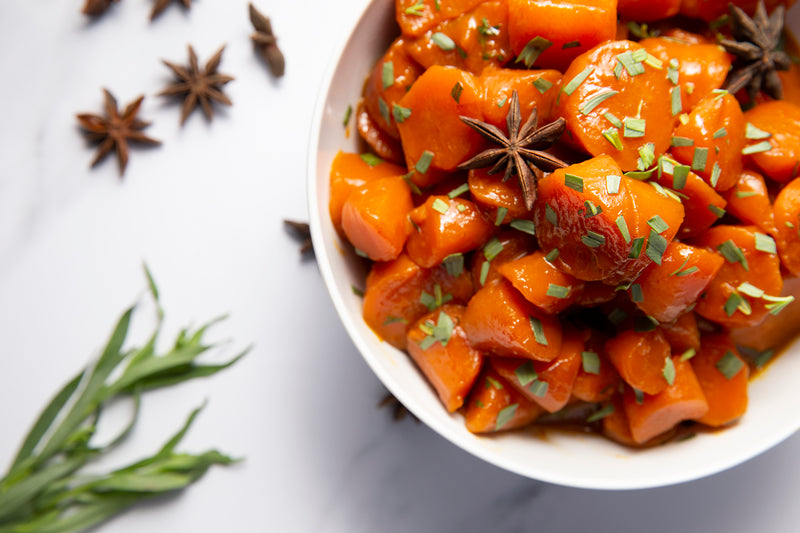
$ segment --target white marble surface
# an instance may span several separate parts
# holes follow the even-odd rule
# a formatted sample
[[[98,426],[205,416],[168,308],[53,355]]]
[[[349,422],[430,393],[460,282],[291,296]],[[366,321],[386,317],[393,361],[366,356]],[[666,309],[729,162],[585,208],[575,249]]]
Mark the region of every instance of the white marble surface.
[[[148,23],[149,0],[123,0],[93,24],[78,13],[81,1],[7,0],[0,4],[0,99],[4,110],[0,127],[0,334],[0,462],[5,466],[34,416],[57,387],[96,353],[120,311],[143,294],[142,259],[148,262],[161,286],[169,333],[229,310],[231,317],[213,332],[220,339],[234,338],[226,353],[254,342],[254,350],[236,366],[214,378],[146,396],[137,430],[113,462],[125,462],[157,448],[195,405],[210,401],[182,447],[198,452],[212,446],[246,459],[239,466],[212,470],[206,478],[180,495],[140,507],[98,528],[113,532],[234,531],[369,532],[545,531],[550,532],[797,531],[800,514],[795,495],[800,477],[800,435],[744,465],[695,483],[637,492],[595,492],[556,487],[518,477],[477,460],[411,420],[393,424],[388,413],[375,408],[384,390],[357,354],[336,317],[314,263],[298,260],[296,246],[280,224],[283,218],[306,219],[304,178],[309,123],[323,68],[366,0],[260,0],[256,4],[271,17],[287,59],[287,77],[274,82],[251,49],[245,0],[197,0],[187,12],[176,2],[153,24]],[[90,171],[91,150],[79,135],[74,113],[101,110],[101,87],[108,87],[124,103],[145,92],[142,116],[155,122],[147,133],[164,141],[162,148],[133,150],[126,178],[120,182],[113,159]],[[225,89],[235,103],[209,124],[197,111],[181,129],[178,106],[153,95],[170,79],[159,58],[185,62],[187,42],[192,42],[202,61],[227,42],[221,70],[238,78]],[[134,335],[143,338],[151,316],[143,308]],[[125,405],[110,414],[125,415]]]

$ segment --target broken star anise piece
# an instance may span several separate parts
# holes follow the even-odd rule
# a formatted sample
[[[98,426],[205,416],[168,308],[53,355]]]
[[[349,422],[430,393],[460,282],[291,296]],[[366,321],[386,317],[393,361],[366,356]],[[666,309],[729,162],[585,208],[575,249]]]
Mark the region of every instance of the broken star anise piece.
[[[128,160],[128,145],[129,141],[152,145],[159,145],[160,141],[149,137],[142,132],[151,123],[135,118],[145,96],[140,96],[134,101],[126,106],[120,114],[116,99],[108,90],[104,88],[105,102],[105,116],[85,113],[77,115],[77,119],[89,139],[94,142],[99,144],[95,157],[91,164],[93,168],[110,153],[114,151],[118,161],[120,177],[124,174]]]
[[[255,30],[251,37],[254,44],[260,53],[264,60],[269,66],[272,73],[275,77],[280,77],[284,75],[285,67],[285,59],[282,52],[277,45],[277,40],[273,32],[270,19],[261,13],[250,2],[249,7],[249,14],[250,20]]]
[[[197,57],[191,45],[188,45],[189,63],[188,67],[180,66],[165,60],[161,61],[172,70],[178,80],[168,86],[158,94],[162,96],[180,96],[184,98],[180,124],[184,124],[189,115],[199,103],[208,120],[213,120],[212,102],[218,102],[229,106],[233,103],[222,91],[222,86],[235,79],[231,76],[217,73],[224,47],[220,48],[208,61],[203,69],[199,67]]]
[[[119,0],[86,0],[83,8],[82,9],[82,13],[91,16],[96,17],[102,15],[110,6],[113,3],[119,2]]]
[[[159,16],[173,0],[155,0],[155,3],[151,12],[150,20],[152,20]],[[188,9],[191,7],[191,0],[180,0],[184,7]]]
[[[754,17],[750,18],[742,9],[732,4],[728,4],[731,17],[731,32],[735,40],[723,39],[720,43],[727,51],[737,57],[727,78],[725,88],[733,94],[746,87],[749,96],[752,101],[761,89],[774,99],[782,99],[783,89],[777,70],[788,70],[791,64],[791,59],[787,53],[779,48],[784,26],[784,5],[779,5],[768,19],[763,0],[757,5]]]
[[[378,409],[390,409],[392,413],[393,422],[401,422],[408,414],[416,423],[420,422],[418,418],[411,413],[391,392],[388,392],[377,405]]]
[[[310,252],[313,253],[313,243],[311,238],[310,227],[308,223],[284,219],[284,224],[291,232],[296,239],[301,241],[300,254],[304,255]]]
[[[563,161],[548,153],[541,151],[549,147],[559,139],[565,130],[566,121],[563,117],[537,129],[538,113],[535,106],[525,124],[520,127],[521,115],[518,93],[515,89],[512,94],[507,120],[508,136],[504,135],[496,126],[461,115],[460,119],[474,129],[485,138],[500,146],[487,149],[457,167],[463,170],[477,169],[493,165],[490,174],[498,173],[505,164],[504,182],[514,173],[518,175],[527,208],[532,209],[536,196],[536,179],[530,168],[529,163],[547,172],[568,166]]]

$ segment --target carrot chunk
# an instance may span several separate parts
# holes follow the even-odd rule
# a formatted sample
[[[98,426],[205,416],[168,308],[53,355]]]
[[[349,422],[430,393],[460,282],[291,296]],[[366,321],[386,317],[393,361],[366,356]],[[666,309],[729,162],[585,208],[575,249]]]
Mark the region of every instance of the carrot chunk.
[[[493,231],[493,225],[483,218],[473,202],[468,200],[431,195],[423,204],[412,211],[410,217],[418,230],[412,231],[408,241],[408,255],[416,262],[424,267],[432,267],[439,264],[448,256],[470,251],[480,246],[489,239]]]
[[[415,39],[410,39],[406,45],[409,55],[425,68],[435,65],[450,65],[477,74],[490,65],[501,65],[511,59],[512,53],[509,43],[508,30],[508,9],[506,0],[485,0],[473,8],[457,17],[442,22],[428,30]]]
[[[470,395],[465,412],[465,420],[467,429],[473,433],[485,433],[510,430],[526,426],[532,422],[544,412],[543,408],[533,401],[529,400],[508,383],[491,367],[487,367],[477,379]]]
[[[660,262],[663,252],[676,234],[684,218],[684,210],[680,201],[661,195],[651,185],[624,176],[614,161],[609,156],[599,156],[584,162],[558,170],[539,181],[537,200],[534,205],[534,219],[540,247],[547,252],[558,249],[558,256],[552,261],[555,266],[577,278],[586,281],[602,280],[612,284],[634,279],[652,261]]]
[[[661,324],[661,329],[674,354],[680,355],[691,349],[699,350],[700,346],[700,335],[696,315],[692,312],[687,312],[678,317],[674,322]]]
[[[534,401],[547,411],[553,413],[564,407],[570,399],[574,382],[581,364],[581,354],[583,347],[582,338],[577,333],[570,336],[565,336],[559,355],[550,362],[524,361],[518,358],[502,357],[489,357],[489,364],[515,388],[530,400]]]
[[[681,4],[681,0],[618,0],[617,10],[620,15],[624,19],[648,22],[671,17],[679,12]]]
[[[375,160],[353,153],[346,153],[339,151],[333,161],[330,176],[330,190],[329,213],[334,227],[339,235],[344,238],[344,231],[341,225],[342,209],[346,200],[352,192],[370,181],[384,177],[399,176],[405,173],[405,169],[396,165],[380,160]]]
[[[375,153],[382,158],[393,163],[400,164],[405,164],[405,160],[399,140],[394,138],[379,127],[377,123],[367,111],[362,100],[357,106],[356,111],[356,125],[359,135]]]
[[[738,420],[746,410],[748,402],[748,384],[749,372],[747,364],[741,359],[735,346],[726,334],[703,336],[700,350],[689,360],[709,406],[708,412],[696,420],[702,423],[714,427],[726,425]]]
[[[402,37],[393,42],[384,56],[376,63],[364,88],[364,105],[367,111],[378,127],[393,138],[399,139],[399,133],[392,111],[395,106],[425,70],[406,53],[406,42]]]
[[[629,41],[611,41],[596,47],[576,58],[564,74],[556,105],[556,114],[565,118],[567,134],[562,138],[594,156],[605,155],[611,156],[624,171],[644,170],[651,167],[654,161],[669,148],[671,136],[668,125],[673,125],[671,92],[674,87],[667,79],[664,65],[658,65],[640,44]]]
[[[489,241],[482,251],[473,255],[471,270],[474,287],[479,288],[503,277],[497,269],[505,263],[521,257],[535,249],[536,245],[535,238],[521,231],[511,230],[509,231],[502,231],[494,238]]]
[[[452,413],[461,407],[480,371],[483,358],[482,354],[470,345],[460,324],[465,308],[459,305],[447,304],[438,309],[425,315],[408,329],[407,338],[408,352],[436,391],[447,410]]]
[[[498,267],[499,272],[530,302],[547,313],[553,314],[563,311],[579,298],[584,286],[583,282],[559,270],[550,263],[543,252],[537,251],[518,259],[504,264]]]
[[[800,106],[784,101],[776,100],[759,105],[745,113],[745,120],[762,132],[756,133],[750,137],[759,137],[748,141],[746,149],[749,159],[762,171],[764,176],[780,183],[784,184],[797,177],[800,158]]]
[[[538,114],[538,119],[540,126],[553,121],[553,107],[559,91],[559,86],[561,79],[561,73],[555,70],[528,70],[506,69],[489,67],[483,70],[480,76],[480,81],[484,88],[483,111],[485,121],[497,127],[502,131],[507,131],[506,118],[509,110],[512,93],[517,90],[520,106],[521,116],[525,121],[535,107]]]
[[[433,66],[425,71],[392,111],[397,123],[408,169],[415,171],[411,179],[419,186],[429,186],[443,179],[445,172],[453,171],[459,164],[476,154],[483,145],[483,138],[459,118],[464,115],[481,121],[482,91],[476,77],[468,72],[452,67]]]
[[[680,162],[689,166],[717,191],[725,191],[735,185],[742,170],[742,151],[745,146],[745,120],[739,104],[735,97],[728,93],[721,96],[709,96],[704,99],[690,112],[686,123],[679,123],[674,131],[672,155]]]
[[[473,294],[472,280],[467,271],[453,277],[444,267],[425,269],[416,264],[405,254],[401,254],[396,260],[383,263],[374,263],[367,277],[363,305],[363,314],[365,322],[380,338],[398,348],[405,349],[407,327],[433,308],[447,302],[465,304]]]
[[[468,185],[472,199],[488,219],[494,221],[498,225],[508,224],[517,219],[526,219],[530,217],[530,212],[527,208],[519,181],[515,179],[510,179],[502,182],[502,175],[488,173],[490,169],[475,169],[468,172]]]
[[[746,169],[740,175],[736,185],[724,193],[727,204],[726,211],[735,216],[745,223],[757,225],[765,232],[774,236],[776,232],[775,220],[766,185],[762,176],[755,172]]]
[[[674,383],[655,395],[644,394],[640,404],[633,389],[627,389],[624,395],[624,410],[629,421],[631,433],[634,441],[641,444],[671,429],[681,421],[701,418],[709,409],[701,387],[688,360],[683,362],[678,356],[671,358],[675,369]]]
[[[351,193],[346,200],[342,209],[342,227],[348,239],[355,247],[373,260],[384,261],[395,259],[402,251],[411,229],[407,217],[413,207],[410,189],[402,177],[389,177],[370,181]]]
[[[542,361],[551,361],[560,353],[562,341],[562,331],[559,319],[543,312],[527,301],[508,281],[501,279],[478,290],[469,302],[462,324],[471,343],[478,349],[502,356],[521,357]]]
[[[672,322],[692,306],[721,268],[724,260],[719,254],[700,248],[677,242],[672,242],[667,247],[660,265],[652,264],[637,278],[636,283],[640,289],[634,289],[635,303],[644,313],[655,318],[660,322]]]
[[[715,42],[706,44],[701,36],[680,31],[680,34],[644,39],[639,42],[651,54],[661,60],[666,68],[673,68],[677,62],[676,74],[670,74],[675,80],[674,84],[680,88],[680,99],[684,113],[690,111],[704,98],[712,94],[715,89],[719,89],[723,86],[731,65],[730,56]],[[636,0],[643,11],[648,9],[650,3]],[[633,20],[646,20],[640,17]]]
[[[778,255],[769,249],[768,242],[773,242],[771,238],[758,232],[753,226],[747,227],[720,225],[712,228],[692,242],[695,246],[702,247],[719,254],[725,258],[724,263],[699,300],[695,310],[699,315],[728,327],[739,327],[755,325],[763,321],[774,304],[762,296],[779,296],[783,286]]]
[[[537,67],[553,68],[564,71],[573,59],[598,44],[614,38],[616,31],[616,0],[554,0],[547,2],[535,0],[509,0],[509,31],[511,46],[516,55],[530,58],[525,62],[528,67],[535,63]],[[532,56],[537,51],[541,51],[538,55]]]
[[[403,35],[416,37],[441,22],[458,16],[482,2],[484,0],[449,0],[445,3],[438,0],[395,0],[395,8],[396,18]]]
[[[773,208],[774,212],[774,217],[777,230],[776,242],[783,266],[795,276],[800,275],[800,178],[792,181],[777,195]]]
[[[789,278],[784,280],[784,284],[781,296],[785,298],[795,298],[789,304],[778,313],[768,315],[764,321],[755,326],[733,329],[730,334],[737,345],[761,352],[778,349],[796,337],[800,331],[800,282],[800,278]]]
[[[582,362],[573,385],[572,395],[579,400],[593,403],[606,401],[611,398],[622,384],[622,380],[607,355],[605,348],[606,335],[591,329],[581,354]]]
[[[699,176],[689,170],[688,165],[671,165],[663,164],[661,176],[655,177],[655,181],[679,194],[685,211],[685,217],[677,236],[681,238],[689,238],[700,234],[708,229],[724,215],[727,201]]]
[[[605,347],[610,360],[625,382],[634,388],[649,394],[656,394],[664,390],[669,384],[665,376],[665,363],[670,356],[670,346],[659,329],[647,332],[639,332],[632,330],[626,330],[608,340]]]

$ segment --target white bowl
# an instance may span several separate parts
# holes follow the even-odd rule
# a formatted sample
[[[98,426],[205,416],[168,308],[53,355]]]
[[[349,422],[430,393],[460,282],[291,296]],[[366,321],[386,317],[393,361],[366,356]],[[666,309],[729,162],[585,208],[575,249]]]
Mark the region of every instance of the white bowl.
[[[394,19],[394,1],[374,0],[365,9],[325,76],[314,116],[309,149],[308,194],[311,230],[317,262],[341,320],[364,359],[387,388],[418,418],[441,435],[461,448],[488,462],[526,477],[567,486],[596,489],[637,489],[661,486],[693,480],[725,470],[756,456],[780,442],[800,428],[800,396],[796,391],[800,368],[800,343],[796,343],[751,383],[749,410],[738,424],[722,431],[701,434],[692,439],[643,450],[626,448],[598,436],[551,432],[541,439],[523,431],[479,437],[466,430],[462,416],[448,414],[435,393],[407,355],[379,339],[362,320],[362,299],[353,292],[352,287],[363,288],[365,272],[360,262],[339,239],[328,216],[329,176],[332,161],[339,150],[358,151],[358,135],[351,117],[349,136],[341,124],[347,108],[358,101],[366,77],[398,32]]]

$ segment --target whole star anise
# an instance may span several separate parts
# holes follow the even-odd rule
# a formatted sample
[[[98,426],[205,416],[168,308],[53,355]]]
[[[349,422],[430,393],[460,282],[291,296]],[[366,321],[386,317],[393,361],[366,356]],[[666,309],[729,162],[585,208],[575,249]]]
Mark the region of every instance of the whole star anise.
[[[280,77],[284,75],[285,67],[285,59],[282,52],[277,45],[277,40],[273,32],[270,19],[261,13],[250,2],[249,7],[249,14],[250,20],[255,30],[251,37],[255,46],[259,51],[265,61],[269,66],[272,73],[275,77]]]
[[[173,0],[155,0],[155,3],[151,12],[150,20],[152,20],[159,16]],[[191,0],[180,0],[184,7],[188,9],[191,7]]]
[[[507,120],[508,137],[495,126],[469,117],[461,116],[461,120],[474,129],[485,138],[499,145],[484,151],[458,166],[462,170],[482,168],[493,165],[490,174],[498,173],[505,164],[504,182],[515,172],[518,176],[527,208],[532,209],[536,196],[536,179],[530,167],[529,163],[544,171],[551,172],[556,169],[566,167],[566,163],[548,153],[541,151],[549,147],[558,140],[565,130],[566,121],[563,117],[538,129],[538,111],[534,107],[527,121],[520,129],[521,115],[518,93],[515,89],[512,94]]]
[[[105,116],[85,113],[77,115],[77,119],[90,140],[99,144],[95,157],[91,164],[93,168],[110,153],[114,151],[118,161],[120,176],[124,174],[128,160],[128,145],[129,141],[152,145],[159,145],[160,141],[149,137],[141,132],[151,123],[135,118],[145,96],[140,96],[134,101],[126,106],[120,114],[116,99],[108,90],[104,88],[105,102]]]
[[[737,57],[727,78],[725,88],[733,94],[746,87],[751,101],[761,89],[774,99],[781,99],[783,95],[782,85],[777,70],[788,70],[791,64],[791,59],[785,51],[778,49],[784,27],[784,5],[779,5],[768,19],[763,0],[758,3],[753,19],[749,17],[743,10],[733,4],[729,4],[731,19],[731,33],[735,40],[724,39],[719,43],[729,52]]]
[[[96,17],[102,15],[110,6],[113,3],[119,2],[119,0],[86,0],[83,8],[82,9],[82,13],[87,15]]]
[[[199,103],[209,121],[213,119],[213,113],[212,102],[218,102],[227,105],[232,105],[231,101],[221,90],[223,85],[235,79],[228,75],[217,73],[224,47],[220,48],[208,61],[202,71],[198,65],[198,59],[191,45],[188,45],[189,63],[188,67],[180,66],[165,60],[161,61],[174,72],[178,80],[161,91],[158,95],[165,96],[182,96],[184,100],[180,124],[184,124],[189,115]]]

